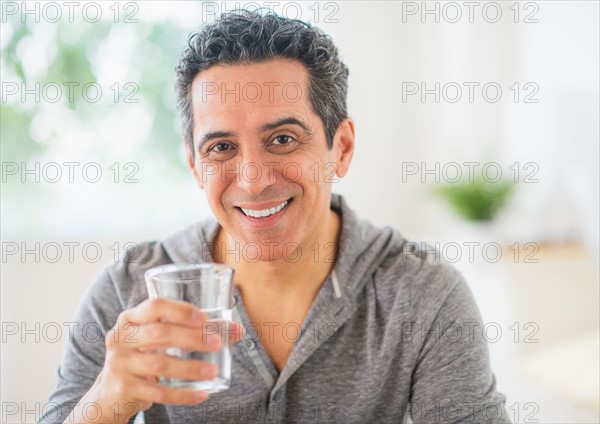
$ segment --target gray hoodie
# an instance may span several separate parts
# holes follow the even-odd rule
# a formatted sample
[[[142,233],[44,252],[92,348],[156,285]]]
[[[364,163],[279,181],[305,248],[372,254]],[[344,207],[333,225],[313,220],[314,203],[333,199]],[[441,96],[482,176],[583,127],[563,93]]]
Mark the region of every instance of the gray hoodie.
[[[229,390],[211,395],[206,402],[193,406],[155,404],[143,414],[146,423],[348,423],[449,423],[510,423],[504,404],[506,398],[496,391],[495,379],[490,367],[487,345],[481,334],[481,318],[467,284],[457,271],[415,247],[391,227],[380,228],[358,217],[341,195],[331,194],[331,208],[340,214],[342,223],[338,258],[333,271],[322,286],[311,307],[283,370],[278,372],[261,344],[247,315],[239,291],[235,289],[234,319],[245,324],[245,339],[232,347],[232,382]],[[50,399],[51,405],[41,422],[63,422],[74,406],[91,387],[102,368],[105,355],[104,337],[90,337],[92,326],[103,336],[112,328],[121,312],[138,304],[148,297],[143,274],[149,268],[173,262],[207,262],[212,260],[210,249],[220,226],[214,218],[207,218],[160,241],[140,244],[118,263],[107,266],[97,278],[82,301],[76,316],[79,325],[66,347],[58,373],[58,384]]]

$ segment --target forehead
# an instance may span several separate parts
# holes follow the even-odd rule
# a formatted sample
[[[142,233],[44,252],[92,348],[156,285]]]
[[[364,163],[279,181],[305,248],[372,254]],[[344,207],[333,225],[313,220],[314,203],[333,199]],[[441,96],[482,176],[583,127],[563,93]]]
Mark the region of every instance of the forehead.
[[[267,62],[236,65],[218,65],[201,72],[195,78],[192,85],[192,99],[195,134],[219,127],[227,126],[260,125],[263,119],[273,120],[280,116],[301,115],[307,118],[311,108],[308,97],[309,77],[306,68],[299,61],[284,59],[275,59]]]

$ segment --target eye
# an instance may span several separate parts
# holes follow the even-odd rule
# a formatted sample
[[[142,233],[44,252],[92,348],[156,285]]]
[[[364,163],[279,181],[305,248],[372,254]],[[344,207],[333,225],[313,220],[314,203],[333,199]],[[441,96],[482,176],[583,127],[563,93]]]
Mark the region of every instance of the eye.
[[[292,137],[288,135],[280,135],[274,138],[274,144],[277,145],[285,145],[289,144],[294,140],[293,137]]]
[[[230,143],[226,142],[217,142],[208,149],[206,155],[208,159],[220,161],[228,160],[235,156],[236,150],[235,146]]]
[[[209,150],[211,152],[226,152],[231,147],[228,143],[220,142],[212,146]]]

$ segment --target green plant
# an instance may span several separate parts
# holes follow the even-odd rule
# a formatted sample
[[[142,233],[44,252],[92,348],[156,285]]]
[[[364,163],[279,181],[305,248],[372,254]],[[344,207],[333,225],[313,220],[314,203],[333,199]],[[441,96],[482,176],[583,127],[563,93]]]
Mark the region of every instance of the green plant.
[[[502,180],[495,182],[488,181],[481,177],[476,177],[471,182],[467,181],[460,181],[455,183],[451,183],[435,187],[434,192],[447,201],[459,215],[468,220],[473,221],[489,221],[493,219],[497,213],[504,205],[513,191],[515,184],[511,181]]]

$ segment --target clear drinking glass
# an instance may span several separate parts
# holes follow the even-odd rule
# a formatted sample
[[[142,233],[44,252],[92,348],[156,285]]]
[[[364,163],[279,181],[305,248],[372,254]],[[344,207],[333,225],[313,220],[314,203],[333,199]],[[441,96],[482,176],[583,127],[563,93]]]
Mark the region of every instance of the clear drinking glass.
[[[222,349],[217,352],[189,352],[176,347],[170,347],[166,349],[166,353],[184,359],[194,359],[209,362],[218,366],[219,371],[218,376],[211,380],[192,380],[176,378],[160,377],[160,384],[171,387],[200,389],[212,393],[229,389],[231,377],[231,352],[227,341],[228,335],[227,329],[232,320],[233,288],[233,269],[222,264],[210,263],[200,264],[172,264],[156,267],[146,271],[145,277],[149,298],[167,298],[191,303],[201,310],[207,315],[208,321],[203,327],[205,334],[219,334],[223,343]]]

